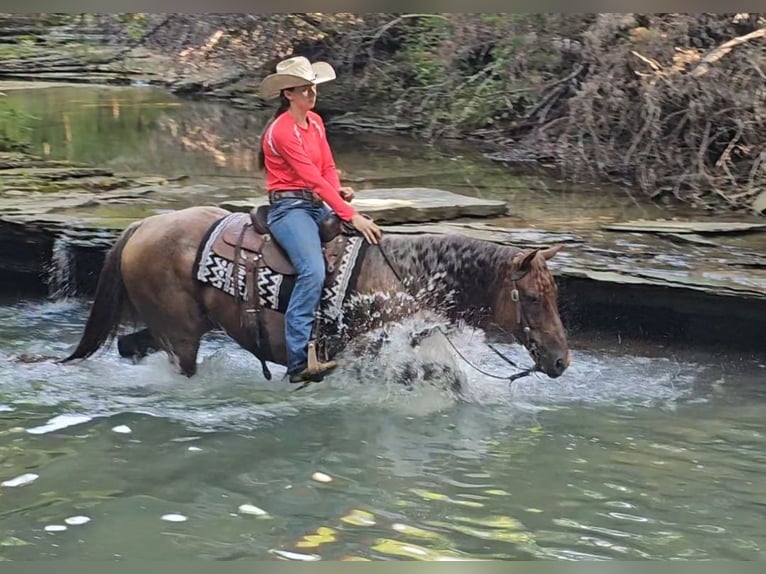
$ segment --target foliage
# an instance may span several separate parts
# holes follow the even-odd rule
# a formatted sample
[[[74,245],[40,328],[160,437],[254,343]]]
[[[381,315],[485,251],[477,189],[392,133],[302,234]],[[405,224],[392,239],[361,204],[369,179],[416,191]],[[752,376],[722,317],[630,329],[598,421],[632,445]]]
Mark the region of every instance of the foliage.
[[[139,40],[145,33],[150,22],[149,15],[145,13],[131,13],[127,14],[121,14],[115,15],[118,22],[124,26],[125,34],[132,40]]]
[[[0,93],[0,151],[22,151],[27,148],[29,141],[29,132],[28,121],[31,117],[7,104],[4,94]]]
[[[547,83],[567,67],[560,53],[548,46],[548,31],[561,17],[557,15],[501,14],[484,14],[388,15],[388,21],[369,34],[366,49],[367,57],[353,81],[358,82],[366,89],[365,95],[379,101],[385,113],[394,113],[399,120],[410,121],[429,137],[460,137],[483,128],[496,128],[513,120]]]
[[[511,159],[517,156],[557,162],[568,176],[632,181],[653,198],[667,193],[698,206],[747,208],[766,187],[766,124],[766,19],[759,13],[676,14],[610,13],[595,14],[433,13],[143,14],[41,15],[69,26],[77,22],[106,31],[112,42],[129,50],[137,44],[166,55],[168,77],[174,78],[185,93],[200,92],[261,107],[254,85],[283,57],[297,53],[332,62],[338,71],[338,80],[322,87],[320,103],[324,114],[358,117],[360,128],[397,129],[404,125],[423,138],[469,138],[489,143]],[[740,40],[761,30],[761,36]]]
[[[585,36],[583,57],[595,63],[562,110],[562,121],[547,136],[570,174],[577,176],[628,178],[653,198],[667,193],[692,204],[710,208],[725,206],[746,209],[766,187],[766,91],[763,87],[766,70],[766,32],[766,22],[758,15],[713,14],[709,15],[664,14],[656,15],[600,16]],[[726,43],[743,37],[754,32],[753,41],[743,41],[727,51]]]
[[[766,118],[766,21],[762,14],[625,14],[506,14],[393,16],[369,36],[375,41],[368,45],[368,58],[354,79],[366,87],[383,114],[409,122],[425,137],[477,137],[508,148],[510,156],[524,154],[557,161],[569,176],[635,182],[648,196],[659,197],[665,192],[697,206],[747,208],[766,188]]]

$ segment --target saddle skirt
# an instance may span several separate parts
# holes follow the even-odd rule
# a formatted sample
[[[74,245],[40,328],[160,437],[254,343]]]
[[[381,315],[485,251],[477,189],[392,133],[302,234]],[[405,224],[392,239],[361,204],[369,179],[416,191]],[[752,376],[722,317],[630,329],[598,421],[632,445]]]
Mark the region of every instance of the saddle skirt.
[[[295,279],[296,271],[285,252],[269,232],[267,221],[269,205],[263,205],[247,213],[236,212],[228,215],[215,222],[208,231],[200,246],[195,263],[195,277],[203,283],[207,283],[247,303],[251,309],[266,307],[283,313],[286,309]],[[320,235],[326,271],[326,276],[320,307],[326,315],[337,317],[346,294],[356,280],[357,263],[366,244],[364,238],[349,229],[336,215],[332,214],[320,223]]]

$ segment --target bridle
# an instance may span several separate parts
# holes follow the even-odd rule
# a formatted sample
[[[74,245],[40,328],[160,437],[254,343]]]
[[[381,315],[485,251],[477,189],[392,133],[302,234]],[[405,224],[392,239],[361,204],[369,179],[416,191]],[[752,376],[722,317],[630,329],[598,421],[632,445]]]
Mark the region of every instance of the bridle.
[[[536,365],[538,360],[537,353],[538,353],[535,341],[531,337],[531,325],[523,309],[519,290],[517,284],[517,282],[524,278],[529,273],[528,269],[521,274],[511,277],[511,282],[512,288],[510,296],[512,301],[515,303],[517,323],[525,337],[525,345],[535,360]]]
[[[521,280],[529,273],[529,269],[519,274],[511,277],[512,288],[511,293],[511,299],[515,304],[517,321],[526,339],[526,346],[535,362],[533,366],[510,375],[497,375],[483,370],[465,357],[449,338],[448,334],[439,326],[424,329],[412,336],[412,346],[417,345],[414,341],[423,339],[435,331],[439,331],[461,359],[477,371],[486,376],[497,379],[506,380],[510,383],[539,370],[538,365],[538,355],[536,345],[530,336],[531,327],[522,306],[517,282]],[[396,268],[391,261],[380,243],[376,244],[385,261],[405,291],[416,300],[418,299],[412,294]],[[522,368],[489,343],[486,343],[489,348],[507,363],[517,369]]]

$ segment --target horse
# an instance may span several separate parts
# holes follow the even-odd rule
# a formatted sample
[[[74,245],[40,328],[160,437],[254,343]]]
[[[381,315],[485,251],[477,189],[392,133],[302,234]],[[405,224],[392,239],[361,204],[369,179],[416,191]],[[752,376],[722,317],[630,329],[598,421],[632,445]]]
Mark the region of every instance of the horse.
[[[151,352],[164,351],[177,370],[188,377],[195,375],[201,338],[210,331],[220,330],[260,360],[267,379],[271,378],[266,362],[287,365],[283,315],[295,272],[283,251],[267,232],[267,204],[246,214],[211,206],[197,206],[148,216],[129,225],[106,252],[87,320],[76,349],[60,363],[86,358],[116,338],[120,355],[138,361]],[[456,234],[384,234],[377,246],[368,243],[334,216],[335,224],[322,227],[327,279],[310,349],[310,360],[318,351],[328,361],[358,336],[424,308],[441,311],[449,320],[509,334],[525,347],[535,364],[532,369],[557,379],[572,361],[567,338],[559,313],[556,283],[546,263],[561,249],[561,245],[525,250]],[[127,334],[117,335],[125,322],[142,323],[146,327]]]

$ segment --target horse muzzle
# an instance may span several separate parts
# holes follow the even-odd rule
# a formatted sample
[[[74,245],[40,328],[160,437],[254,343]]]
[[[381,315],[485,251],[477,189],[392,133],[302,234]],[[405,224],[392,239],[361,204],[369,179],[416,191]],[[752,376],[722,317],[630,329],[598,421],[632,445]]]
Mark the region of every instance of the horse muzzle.
[[[550,378],[557,378],[561,376],[571,364],[571,351],[567,349],[565,352],[548,353],[542,354],[538,352],[532,352],[537,370],[543,372]]]

